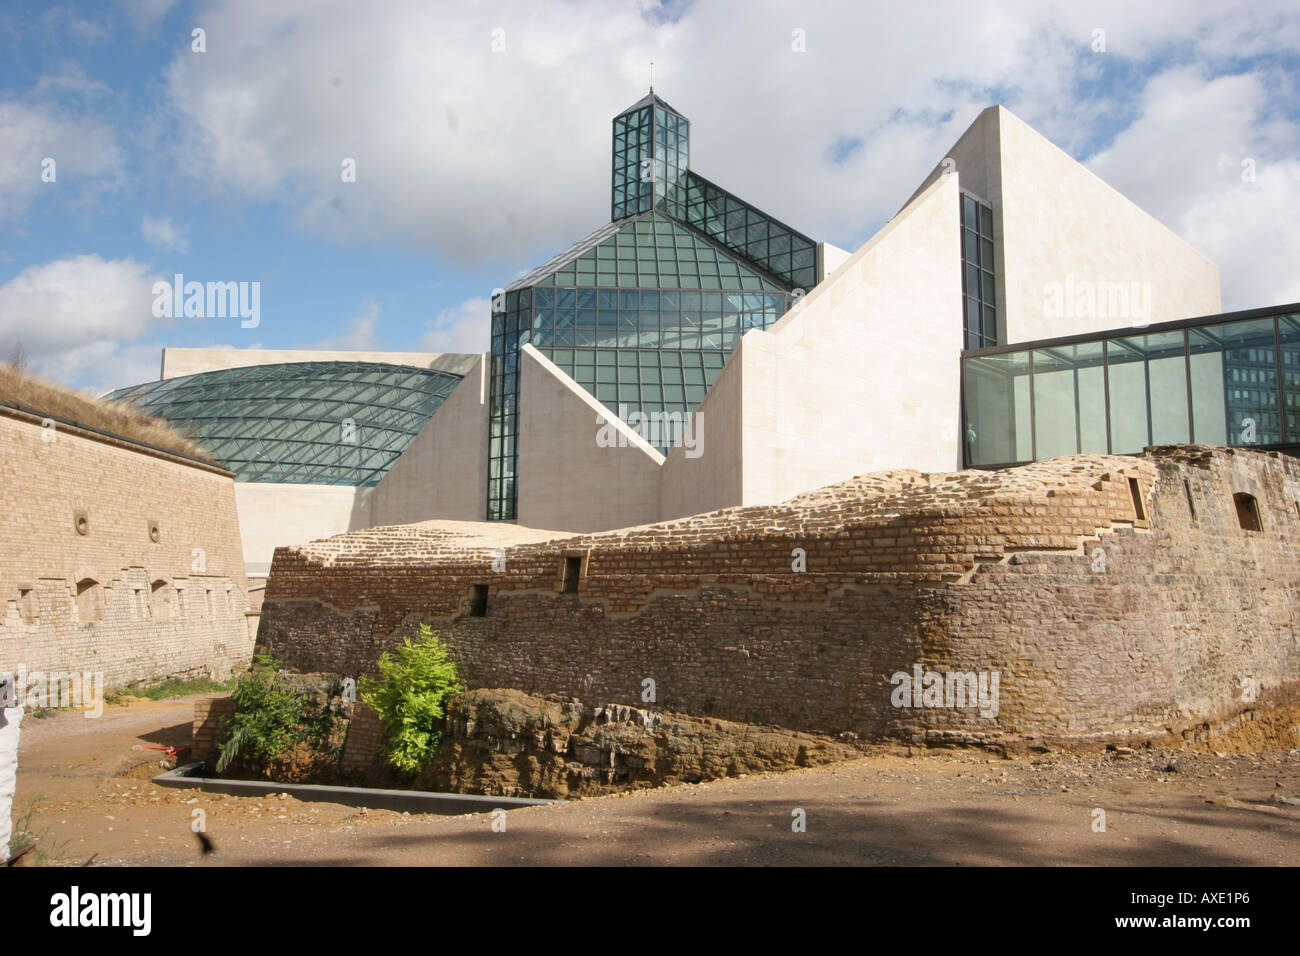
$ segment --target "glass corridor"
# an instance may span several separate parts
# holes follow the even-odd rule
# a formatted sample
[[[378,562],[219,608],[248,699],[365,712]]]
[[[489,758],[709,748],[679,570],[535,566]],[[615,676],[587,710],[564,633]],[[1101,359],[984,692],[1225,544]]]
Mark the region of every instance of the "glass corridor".
[[[1108,332],[963,352],[963,449],[967,467],[1004,465],[1080,453],[1138,454],[1146,446],[1192,442],[1244,447],[1300,444],[1300,306],[1280,307]]]

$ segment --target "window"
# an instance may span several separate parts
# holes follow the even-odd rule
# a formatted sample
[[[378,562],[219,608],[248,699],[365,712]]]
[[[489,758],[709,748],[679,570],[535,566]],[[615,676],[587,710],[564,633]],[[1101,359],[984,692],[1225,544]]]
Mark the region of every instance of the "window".
[[[1194,523],[1197,519],[1196,508],[1189,481],[1185,478],[1183,482],[1185,493],[1189,509],[1190,517]]]
[[[962,270],[965,340],[965,347],[969,349],[982,348],[997,345],[996,305],[992,207],[970,194],[962,192],[960,202],[962,234]]]
[[[563,593],[578,594],[582,563],[582,557],[565,557],[563,567]]]
[[[484,584],[474,584],[473,591],[469,611],[469,615],[475,617],[485,617],[487,612],[488,600],[488,585]]]
[[[97,621],[102,620],[102,593],[100,584],[92,579],[86,578],[78,582],[76,586],[76,599],[79,621],[84,622]]]
[[[1233,497],[1240,527],[1244,530],[1259,532],[1263,531],[1260,514],[1256,498],[1252,495],[1245,493],[1236,493]]]
[[[24,623],[31,624],[35,623],[39,614],[39,604],[34,589],[30,588],[19,588],[18,610]]]
[[[165,620],[170,617],[171,611],[170,593],[165,580],[159,579],[153,582],[151,586],[151,613],[154,618],[160,620]]]
[[[1140,484],[1136,478],[1129,477],[1128,480],[1129,489],[1133,503],[1135,516],[1137,520],[1141,521],[1146,519],[1144,506]]]

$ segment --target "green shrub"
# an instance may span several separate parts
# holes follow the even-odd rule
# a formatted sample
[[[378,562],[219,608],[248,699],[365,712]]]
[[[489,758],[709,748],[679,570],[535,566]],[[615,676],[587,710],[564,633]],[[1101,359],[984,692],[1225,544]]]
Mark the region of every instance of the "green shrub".
[[[428,625],[421,625],[419,637],[413,642],[408,638],[391,652],[382,652],[377,663],[380,677],[364,676],[359,685],[361,700],[378,713],[383,723],[386,735],[383,752],[391,766],[406,775],[414,775],[425,767],[440,743],[448,699],[463,690],[455,664],[450,659],[446,648]]]
[[[302,693],[281,687],[275,683],[280,664],[266,651],[254,655],[252,669],[238,679],[231,695],[239,709],[230,719],[231,734],[222,746],[216,766],[217,773],[223,773],[240,754],[265,762],[273,759],[307,736],[301,726],[305,719],[308,700]]]

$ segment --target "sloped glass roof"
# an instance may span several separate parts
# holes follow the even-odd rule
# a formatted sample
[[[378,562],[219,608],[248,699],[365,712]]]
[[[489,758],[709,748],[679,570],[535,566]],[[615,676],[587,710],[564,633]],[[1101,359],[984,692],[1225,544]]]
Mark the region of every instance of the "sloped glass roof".
[[[377,484],[462,378],[448,372],[382,363],[321,361],[262,365],[212,371],[119,389],[104,397],[110,400],[130,402],[196,440],[240,481],[364,486]]]
[[[795,287],[810,290],[816,283],[816,242],[791,228],[692,171],[686,171],[685,175],[668,189],[665,198],[658,203],[668,214],[695,227],[717,242]]]
[[[634,112],[648,106],[658,107],[673,113],[679,116],[683,115],[655,93],[652,89],[648,94],[619,114],[620,117]]]
[[[777,292],[789,291],[778,277],[766,274],[718,242],[656,210],[607,224],[511,285],[508,293],[529,287],[567,285],[608,287],[759,290]]]

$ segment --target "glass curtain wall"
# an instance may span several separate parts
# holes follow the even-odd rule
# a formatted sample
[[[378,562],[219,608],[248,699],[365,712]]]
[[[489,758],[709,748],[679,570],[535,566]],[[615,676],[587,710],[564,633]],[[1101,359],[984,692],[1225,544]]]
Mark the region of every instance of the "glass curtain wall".
[[[961,198],[964,328],[965,349],[978,349],[997,345],[996,302],[992,206],[963,191]]]
[[[700,176],[688,170],[680,187],[669,190],[664,209],[793,287],[809,290],[816,284],[816,243]]]
[[[1046,342],[1032,348],[963,355],[966,464],[973,466],[1007,464],[1079,453],[1137,454],[1146,446],[1191,442],[1246,447],[1300,442],[1300,316],[1289,314],[1201,324],[1178,329],[1128,333],[1057,345]]]
[[[648,211],[656,204],[664,201],[671,190],[678,186],[687,170],[689,158],[689,122],[653,93],[613,120],[613,170],[611,218],[616,220]]]
[[[817,281],[816,243],[689,170],[690,122],[652,91],[612,121],[611,223],[511,285],[493,304],[488,520],[515,519],[518,439],[519,349],[529,342],[626,421],[665,453],[679,438],[688,416],[701,402],[742,335],[751,328],[769,328],[791,305],[794,289],[811,290]]]
[[[751,328],[769,328],[791,306],[791,290],[666,215],[652,211],[627,222],[595,244],[579,243],[573,256],[542,275],[532,273],[502,296],[503,311],[493,314],[492,407],[489,464],[488,517],[492,520],[514,519],[518,425],[518,349],[530,343],[625,421],[634,411],[643,424],[642,437],[666,453],[679,438],[688,416],[701,402],[742,335]]]

